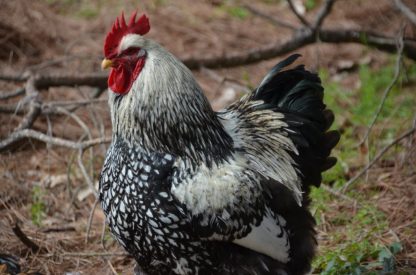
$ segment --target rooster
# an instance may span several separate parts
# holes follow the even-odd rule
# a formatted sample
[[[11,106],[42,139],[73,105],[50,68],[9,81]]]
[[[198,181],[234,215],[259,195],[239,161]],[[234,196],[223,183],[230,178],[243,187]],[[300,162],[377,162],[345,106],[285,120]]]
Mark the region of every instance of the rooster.
[[[338,132],[328,130],[335,118],[323,103],[323,90],[319,77],[300,66],[287,69],[300,55],[293,55],[273,67],[255,90],[221,112],[214,112],[189,69],[174,56],[155,42],[143,36],[150,30],[149,19],[144,15],[137,19],[135,11],[127,24],[123,14],[114,23],[105,40],[102,68],[112,68],[108,79],[109,91],[109,102],[112,124],[112,142],[108,150],[100,177],[100,201],[113,236],[137,261],[136,274],[302,274],[309,272],[316,245],[314,219],[308,210],[309,201],[308,194],[311,186],[319,186],[322,172],[334,165],[336,159],[328,155],[339,140]]]

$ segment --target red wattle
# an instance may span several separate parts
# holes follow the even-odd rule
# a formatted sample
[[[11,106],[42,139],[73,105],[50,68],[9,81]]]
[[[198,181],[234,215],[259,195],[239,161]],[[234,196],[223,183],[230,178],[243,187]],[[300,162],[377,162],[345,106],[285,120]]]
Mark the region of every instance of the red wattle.
[[[125,94],[131,89],[132,85],[137,78],[141,71],[143,67],[145,62],[144,58],[139,58],[135,64],[135,67],[134,65],[129,62],[123,63],[116,67],[112,68],[108,80],[108,85],[112,91],[118,94]]]

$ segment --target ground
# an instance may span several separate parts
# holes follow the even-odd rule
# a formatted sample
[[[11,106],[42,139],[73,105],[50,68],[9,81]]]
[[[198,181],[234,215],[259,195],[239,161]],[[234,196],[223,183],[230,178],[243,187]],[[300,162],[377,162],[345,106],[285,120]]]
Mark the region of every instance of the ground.
[[[324,187],[312,191],[313,205],[312,210],[317,220],[319,251],[314,263],[314,273],[331,274],[393,273],[416,274],[416,140],[412,135],[393,146],[360,178],[341,194],[339,190],[361,170],[385,147],[406,131],[413,128],[416,102],[416,65],[410,59],[404,58],[397,83],[392,89],[366,142],[360,144],[379,106],[384,92],[394,79],[397,56],[358,44],[329,44],[320,43],[296,50],[303,55],[301,62],[321,75],[326,91],[325,101],[336,114],[334,129],[342,131],[342,140],[333,153],[338,159],[337,165],[324,176]],[[1,1],[0,17],[5,19],[0,24],[0,75],[19,74],[29,71],[41,74],[79,74],[99,72],[104,35],[122,9],[128,14],[138,8],[150,17],[152,28],[149,36],[181,58],[218,56],[224,53],[241,52],[286,39],[292,34],[289,30],[275,26],[263,18],[252,14],[244,7],[245,1],[146,0],[137,5],[137,1],[95,0],[43,0],[31,1],[18,0],[14,1]],[[0,154],[0,254],[15,255],[24,273],[37,272],[45,274],[130,274],[134,263],[115,242],[103,226],[104,216],[88,186],[77,163],[78,151],[27,140]],[[106,93],[102,93],[94,104],[70,109],[75,116],[61,115],[40,116],[32,128],[51,135],[73,140],[112,135],[106,100]],[[339,0],[325,23],[328,27],[361,28],[396,36],[404,19],[401,14],[391,6],[391,1],[349,0]],[[257,84],[269,68],[284,57],[279,57],[255,64],[228,69],[203,69],[193,72],[216,110],[220,109]],[[59,103],[61,107],[69,107],[66,102],[89,99],[99,91],[86,87],[60,87],[41,92],[43,102]],[[19,113],[4,112],[5,104],[16,104],[23,97],[17,97],[0,101],[0,140],[6,137],[23,118]],[[298,24],[283,0],[263,0],[249,4],[265,13]],[[106,149],[104,144],[85,152],[83,161],[89,174],[96,183]],[[35,253],[17,237],[19,229],[41,248]],[[308,0],[304,1],[309,19],[316,13],[317,7],[324,1]],[[0,94],[18,89],[22,84],[0,80]],[[408,21],[405,35],[415,38],[416,30]],[[77,124],[77,117],[87,125],[88,132]]]

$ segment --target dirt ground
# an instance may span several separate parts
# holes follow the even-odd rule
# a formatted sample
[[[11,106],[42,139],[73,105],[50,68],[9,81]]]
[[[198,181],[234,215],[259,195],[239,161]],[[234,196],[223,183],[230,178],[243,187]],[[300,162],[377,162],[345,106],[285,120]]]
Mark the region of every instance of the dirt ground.
[[[90,1],[24,0],[0,1],[0,75],[23,74],[28,71],[43,74],[80,74],[100,71],[103,39],[116,16],[123,10],[128,14],[137,8],[147,14],[151,21],[150,37],[167,48],[180,58],[217,56],[223,53],[244,51],[287,39],[292,33],[287,29],[276,27],[262,17],[241,15],[241,11],[222,8],[223,0],[192,1],[146,0],[137,5],[137,1],[96,0]],[[16,256],[24,272],[30,274],[130,274],[134,263],[103,229],[104,216],[99,206],[95,207],[95,200],[77,164],[77,152],[56,146],[47,146],[39,142],[26,140],[11,151],[0,154],[0,253]],[[377,174],[386,176],[378,181],[386,191],[373,202],[388,215],[390,224],[401,225],[395,232],[405,244],[405,251],[398,256],[404,271],[416,270],[416,227],[415,220],[416,178],[413,163],[403,166],[377,164]],[[215,109],[221,109],[244,92],[244,87],[254,87],[271,67],[282,57],[235,68],[213,70],[203,69],[194,73]],[[397,10],[392,9],[388,0],[375,1],[365,0],[339,0],[325,23],[328,27],[363,28],[388,34],[397,32],[403,18]],[[349,69],[363,62],[370,63],[372,67],[383,67],[390,59],[389,54],[357,44],[330,44],[320,43],[297,50],[307,67],[313,70],[324,68],[335,78],[347,61]],[[87,126],[92,137],[111,136],[111,125],[106,100],[107,94],[103,93],[96,104],[77,108],[74,112]],[[43,116],[34,123],[33,129],[55,136],[77,141],[85,137],[85,132],[74,120],[63,116]],[[79,101],[90,98],[98,90],[86,87],[68,88],[51,88],[41,93],[43,102]],[[250,4],[264,12],[298,25],[284,1],[256,1]],[[101,145],[85,152],[83,160],[88,171],[96,183],[107,145]],[[21,122],[22,115],[0,112],[0,139],[4,138]],[[353,70],[340,81],[346,89],[359,86],[359,78]],[[17,237],[19,229],[42,248],[35,253]],[[0,93],[20,88],[22,84],[0,80]],[[17,104],[21,98],[0,100],[0,104]],[[407,32],[408,37],[416,37],[416,28],[408,27]],[[412,157],[416,156],[414,145],[409,151]],[[244,1],[231,1],[233,5],[243,5]],[[310,18],[315,11],[307,13]]]

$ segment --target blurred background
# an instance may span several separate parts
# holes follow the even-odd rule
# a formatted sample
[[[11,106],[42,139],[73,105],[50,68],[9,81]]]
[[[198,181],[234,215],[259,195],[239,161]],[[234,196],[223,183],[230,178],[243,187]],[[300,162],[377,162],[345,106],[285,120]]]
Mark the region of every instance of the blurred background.
[[[171,51],[189,66],[215,109],[219,110],[253,89],[272,66],[289,54],[300,53],[307,68],[319,74],[325,88],[325,102],[336,114],[334,129],[341,130],[342,138],[334,153],[338,160],[337,165],[325,174],[323,186],[312,191],[312,211],[317,221],[319,251],[314,263],[314,274],[416,274],[416,137],[416,2],[412,0],[292,0],[209,0],[201,1],[183,0],[125,1],[109,0],[0,0],[0,219],[0,272],[32,274],[123,274],[132,272],[133,262],[113,240],[103,224],[104,216],[95,199],[94,192],[111,132],[111,124],[107,107],[106,76],[100,69],[104,37],[117,16],[123,11],[128,15],[136,9],[147,14],[151,23],[150,37]],[[94,140],[92,147],[78,146]]]

